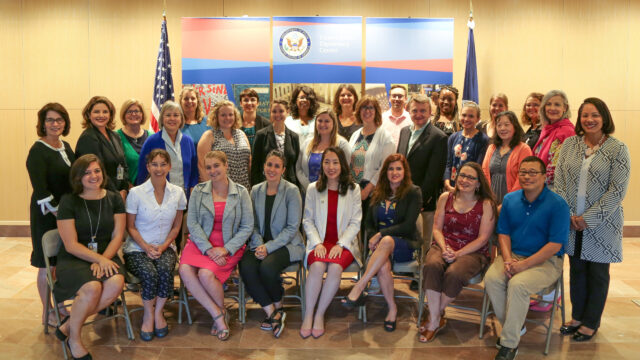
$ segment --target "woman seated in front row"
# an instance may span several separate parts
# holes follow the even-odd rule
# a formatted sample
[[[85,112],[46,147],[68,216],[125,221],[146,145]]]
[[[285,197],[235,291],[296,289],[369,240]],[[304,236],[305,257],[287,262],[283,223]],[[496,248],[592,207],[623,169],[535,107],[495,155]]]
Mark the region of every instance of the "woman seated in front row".
[[[380,173],[381,175],[372,196],[371,205],[367,212],[365,228],[371,254],[364,275],[355,285],[349,294],[342,302],[345,307],[352,308],[363,304],[364,292],[368,282],[376,275],[389,310],[384,322],[384,329],[389,332],[395,331],[396,325],[397,309],[394,297],[394,287],[392,273],[392,262],[407,262],[413,260],[415,249],[419,248],[421,237],[417,231],[416,222],[421,209],[421,192],[420,188],[412,184],[410,170],[406,158],[400,154],[392,154],[385,159]]]
[[[496,205],[493,194],[479,164],[472,162],[467,162],[459,169],[454,192],[444,192],[438,200],[434,220],[432,245],[426,256],[424,268],[424,286],[429,306],[429,319],[421,324],[419,342],[431,342],[439,331],[445,327],[444,310],[468,283],[470,279],[482,271],[489,264],[488,241],[493,231],[497,216]]]
[[[324,315],[340,285],[342,272],[355,260],[361,267],[360,251],[357,237],[360,227],[362,212],[360,201],[360,188],[352,179],[344,152],[339,147],[330,147],[324,150],[322,157],[322,170],[319,180],[310,184],[307,188],[303,224],[307,236],[306,263],[309,273],[306,280],[305,299],[305,312],[300,332],[301,338],[313,337],[318,338],[325,333]],[[323,274],[328,273],[323,285]]]
[[[187,204],[186,196],[182,188],[167,181],[167,176],[171,169],[171,161],[169,153],[162,149],[154,149],[146,156],[146,167],[150,178],[142,184],[131,189],[126,201],[128,237],[123,249],[126,267],[132,274],[141,279],[142,285],[141,293],[144,311],[140,336],[143,341],[151,341],[154,335],[160,339],[168,334],[168,326],[163,314],[164,306],[168,298],[172,295],[174,286],[174,271],[177,255],[174,240],[179,234],[182,222],[183,214]]]
[[[292,263],[302,260],[304,253],[304,246],[299,229],[301,218],[301,199],[298,187],[282,178],[286,170],[285,166],[286,161],[283,153],[278,150],[272,150],[266,155],[263,170],[266,181],[252,185],[251,197],[254,208],[254,228],[250,243],[250,250],[246,251],[239,264],[240,273],[250,295],[265,311],[266,317],[260,326],[262,330],[272,330],[275,337],[279,338],[282,333],[286,316],[282,302],[284,291],[280,277],[281,272]]]
[[[179,272],[187,288],[196,299],[210,314],[214,321],[210,335],[217,336],[219,340],[227,340],[230,335],[224,303],[224,294],[223,285],[244,254],[246,243],[253,230],[253,213],[250,196],[245,187],[232,181],[227,175],[228,163],[225,153],[218,151],[210,151],[204,157],[204,168],[210,180],[196,185],[191,195],[188,211],[187,224],[190,236],[181,254]]]
[[[107,307],[121,294],[124,284],[123,265],[116,254],[122,243],[125,227],[125,209],[121,194],[104,188],[108,180],[103,164],[96,155],[88,154],[78,158],[73,164],[70,170],[70,179],[73,193],[62,196],[58,209],[57,224],[64,246],[60,248],[57,258],[56,281],[53,291],[57,302],[74,299],[70,314],[56,330],[56,335],[61,341],[65,341],[73,358],[92,359],[81,341],[81,328],[88,317]]]

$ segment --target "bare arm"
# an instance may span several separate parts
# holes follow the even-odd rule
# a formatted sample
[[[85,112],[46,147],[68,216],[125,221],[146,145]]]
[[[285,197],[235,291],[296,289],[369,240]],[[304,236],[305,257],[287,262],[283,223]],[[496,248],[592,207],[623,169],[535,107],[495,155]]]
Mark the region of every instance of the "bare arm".
[[[433,239],[443,252],[446,247],[446,243],[442,232],[444,221],[445,211],[445,207],[449,194],[448,192],[444,192],[439,198],[437,202],[436,209],[434,216],[433,233],[432,231]]]

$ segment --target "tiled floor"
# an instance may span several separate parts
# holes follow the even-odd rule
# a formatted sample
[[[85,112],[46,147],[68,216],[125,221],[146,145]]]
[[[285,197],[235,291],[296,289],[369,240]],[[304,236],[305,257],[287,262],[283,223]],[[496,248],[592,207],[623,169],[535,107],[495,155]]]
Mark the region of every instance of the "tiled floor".
[[[127,340],[123,320],[113,320],[83,327],[83,337],[95,359],[190,359],[197,360],[216,359],[365,359],[369,358],[396,359],[438,358],[445,359],[493,359],[496,353],[495,348],[497,321],[490,317],[483,340],[478,338],[479,317],[452,309],[447,311],[449,325],[441,332],[433,343],[423,345],[417,341],[415,304],[406,300],[399,303],[399,323],[396,332],[388,333],[381,328],[385,312],[383,300],[377,298],[368,302],[369,322],[365,325],[335,302],[328,311],[327,334],[319,339],[302,340],[297,333],[300,323],[300,307],[289,302],[287,327],[282,337],[276,340],[267,332],[259,330],[258,322],[264,315],[254,304],[249,307],[247,323],[243,325],[237,321],[237,307],[231,298],[228,303],[233,318],[231,337],[226,343],[208,335],[211,324],[211,318],[195,301],[191,302],[194,325],[177,324],[176,306],[168,306],[170,334],[166,339],[156,339],[148,343]],[[0,359],[61,359],[62,355],[59,343],[52,333],[44,335],[40,323],[40,306],[35,285],[36,270],[29,266],[30,240],[26,238],[0,238]],[[625,262],[611,267],[612,278],[608,301],[600,330],[592,342],[579,344],[559,335],[557,329],[561,320],[558,314],[551,341],[551,350],[547,359],[640,359],[640,307],[630,301],[640,298],[640,239],[625,239]],[[542,328],[528,324],[528,332],[522,339],[518,359],[541,359],[545,333]],[[459,302],[478,307],[482,298],[467,292],[460,295]],[[140,306],[139,295],[128,293],[127,301],[131,308]],[[135,332],[140,328],[141,311],[131,315]],[[398,292],[410,293],[406,283],[397,283]],[[345,281],[340,292],[345,292],[351,285]],[[567,315],[571,306],[567,300]]]

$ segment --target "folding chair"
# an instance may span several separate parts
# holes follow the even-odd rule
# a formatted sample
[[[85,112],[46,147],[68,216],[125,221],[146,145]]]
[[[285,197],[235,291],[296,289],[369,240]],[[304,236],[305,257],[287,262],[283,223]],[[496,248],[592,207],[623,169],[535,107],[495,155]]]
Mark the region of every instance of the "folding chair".
[[[61,326],[61,320],[57,301],[53,292],[54,282],[50,267],[49,258],[57,255],[62,244],[62,240],[57,229],[54,229],[47,232],[43,235],[42,242],[46,268],[47,282],[47,290],[48,296],[50,296],[54,305],[53,308],[56,316],[57,326]],[[106,317],[88,322],[87,322],[82,326],[102,321],[120,317],[124,319],[126,324],[127,337],[131,340],[135,340],[127,307],[124,291],[120,295],[123,310],[122,314],[116,313]],[[64,358],[68,360],[69,356],[65,343],[61,342]],[[46,313],[49,314],[49,303],[47,300],[46,309]],[[48,333],[48,327],[45,325],[45,333]]]
[[[301,306],[301,314],[304,315],[304,309],[305,305],[304,301],[305,289],[305,283],[306,277],[302,275],[303,271],[303,267],[300,262],[297,262],[292,264],[283,270],[281,276],[282,280],[287,279],[295,280],[298,287],[298,293],[291,294],[287,295],[286,292],[283,296],[283,299],[295,299],[299,301]],[[249,299],[246,293],[246,287],[240,276],[239,279],[238,297],[237,297],[239,309],[239,320],[243,325],[246,321],[246,307],[248,299]],[[287,273],[296,273],[295,277],[287,275]]]
[[[418,292],[417,296],[405,295],[394,295],[394,298],[409,299],[414,300],[418,306],[418,319],[422,317],[424,299],[423,282],[423,272],[425,252],[425,242],[423,241],[420,246],[418,258],[407,262],[395,262],[392,267],[393,279],[396,280],[404,280],[417,281],[418,285]],[[416,221],[416,226],[420,237],[422,240],[422,231],[423,223],[421,214],[419,214]],[[367,322],[366,311],[366,307],[363,306],[362,314],[363,314],[362,320],[365,324]],[[370,294],[369,297],[383,297],[383,294]],[[413,274],[413,276],[409,275],[397,275],[400,274]]]

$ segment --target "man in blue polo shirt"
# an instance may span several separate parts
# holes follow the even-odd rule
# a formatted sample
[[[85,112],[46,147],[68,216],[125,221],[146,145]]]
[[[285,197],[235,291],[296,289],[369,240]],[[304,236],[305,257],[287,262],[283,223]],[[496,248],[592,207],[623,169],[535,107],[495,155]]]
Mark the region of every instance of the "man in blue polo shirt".
[[[517,354],[522,329],[529,307],[530,295],[542,291],[556,282],[562,272],[564,247],[568,238],[570,225],[570,211],[566,202],[558,195],[548,189],[545,184],[546,176],[544,163],[538,157],[530,156],[521,161],[519,172],[519,181],[522,189],[508,194],[504,198],[497,228],[501,253],[488,270],[485,277],[485,286],[492,303],[496,315],[503,327],[499,341],[501,347],[495,359],[514,359]]]

